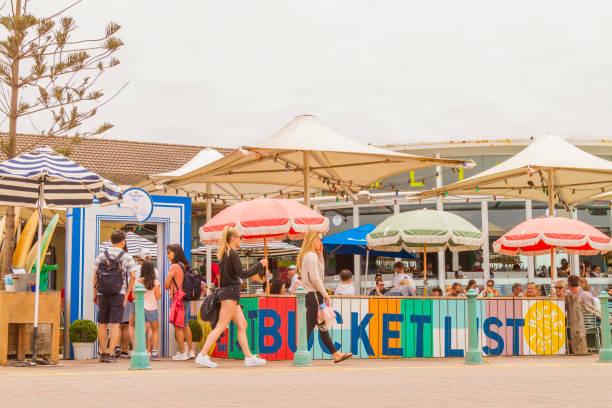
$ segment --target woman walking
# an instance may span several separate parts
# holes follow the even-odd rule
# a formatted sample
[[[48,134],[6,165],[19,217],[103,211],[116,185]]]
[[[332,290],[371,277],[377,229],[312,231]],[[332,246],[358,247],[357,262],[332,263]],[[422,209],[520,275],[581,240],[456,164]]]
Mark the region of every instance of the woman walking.
[[[324,287],[324,269],[322,235],[319,231],[309,231],[304,238],[303,244],[297,259],[297,265],[301,273],[303,287],[307,292],[305,300],[306,308],[307,338],[310,338],[315,326],[319,327],[320,336],[323,343],[332,355],[335,363],[339,363],[353,356],[351,353],[341,353],[336,349],[332,340],[324,324],[318,324],[319,308],[324,301],[328,308],[331,304],[330,298]]]
[[[218,251],[218,255],[220,262],[220,288],[218,292],[218,298],[221,303],[218,323],[207,337],[201,352],[196,358],[195,363],[208,368],[214,368],[218,365],[211,361],[209,355],[209,350],[223,332],[228,328],[229,322],[233,321],[237,328],[237,338],[241,349],[245,356],[245,366],[249,367],[265,365],[266,361],[251,353],[249,347],[246,331],[247,323],[241,307],[239,307],[240,291],[240,279],[246,279],[258,273],[262,274],[268,264],[267,259],[263,259],[247,270],[243,270],[240,259],[236,251],[241,245],[242,237],[239,231],[233,228],[225,227],[223,231],[220,245]]]
[[[167,246],[167,255],[168,259],[171,263],[167,277],[164,283],[164,288],[170,291],[170,298],[172,299],[178,294],[179,290],[182,291],[185,271],[190,270],[190,265],[186,258],[182,247],[178,244],[172,244]],[[184,310],[184,327],[175,325],[175,335],[178,345],[179,350],[171,359],[181,361],[188,360],[195,357],[192,347],[192,334],[188,324],[189,308],[189,301],[183,299],[182,303]],[[189,349],[185,350],[185,343],[186,341]]]

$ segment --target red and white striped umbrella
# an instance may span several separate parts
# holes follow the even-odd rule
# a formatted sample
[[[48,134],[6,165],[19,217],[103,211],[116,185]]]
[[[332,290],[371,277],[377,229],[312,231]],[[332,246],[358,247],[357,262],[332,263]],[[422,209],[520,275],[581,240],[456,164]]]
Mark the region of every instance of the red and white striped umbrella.
[[[329,228],[329,220],[317,212],[302,204],[290,199],[260,198],[234,204],[224,209],[207,222],[199,231],[200,239],[203,244],[219,244],[224,226],[229,226],[238,229],[242,235],[244,243],[250,243],[270,241],[281,241],[288,238],[294,240],[302,239],[309,230],[316,230],[326,234]]]
[[[612,239],[593,227],[581,221],[559,217],[542,217],[525,221],[518,225],[494,242],[493,247],[496,253],[508,255],[515,255],[520,254],[529,256],[547,254],[562,248],[567,254],[592,255],[612,251]]]

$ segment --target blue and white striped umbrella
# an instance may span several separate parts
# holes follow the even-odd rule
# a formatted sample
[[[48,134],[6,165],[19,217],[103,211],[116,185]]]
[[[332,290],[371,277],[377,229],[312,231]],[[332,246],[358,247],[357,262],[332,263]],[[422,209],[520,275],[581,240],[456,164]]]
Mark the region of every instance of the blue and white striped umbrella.
[[[128,248],[128,254],[134,257],[137,257],[141,249],[145,249],[150,251],[152,258],[156,258],[158,253],[158,248],[157,244],[147,239],[132,232],[127,232],[126,237],[126,244]],[[103,242],[100,246],[100,252],[113,246],[110,240]]]
[[[42,194],[45,207],[56,207],[63,208],[89,206],[94,203],[95,197],[101,205],[115,204],[122,199],[121,191],[117,185],[90,171],[73,161],[56,152],[48,146],[41,146],[36,149],[0,163],[0,204],[34,207],[38,205],[39,198]]]

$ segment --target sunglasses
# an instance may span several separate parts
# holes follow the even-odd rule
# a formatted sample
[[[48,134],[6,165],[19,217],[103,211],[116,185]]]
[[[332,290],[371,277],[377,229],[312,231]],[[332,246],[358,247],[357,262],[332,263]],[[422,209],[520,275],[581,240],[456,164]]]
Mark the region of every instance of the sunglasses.
[[[555,287],[555,289],[564,289],[564,287]]]

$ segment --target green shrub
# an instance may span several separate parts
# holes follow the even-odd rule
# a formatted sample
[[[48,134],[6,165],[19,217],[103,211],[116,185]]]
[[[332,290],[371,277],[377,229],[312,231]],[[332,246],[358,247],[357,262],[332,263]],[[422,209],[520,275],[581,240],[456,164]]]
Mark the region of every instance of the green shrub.
[[[88,320],[76,320],[70,325],[69,330],[69,337],[71,342],[76,343],[92,343],[96,341],[97,337],[97,327],[92,321]]]
[[[200,324],[194,319],[188,319],[188,324],[192,334],[192,338],[193,342],[200,342],[202,338],[203,334],[202,328]]]

